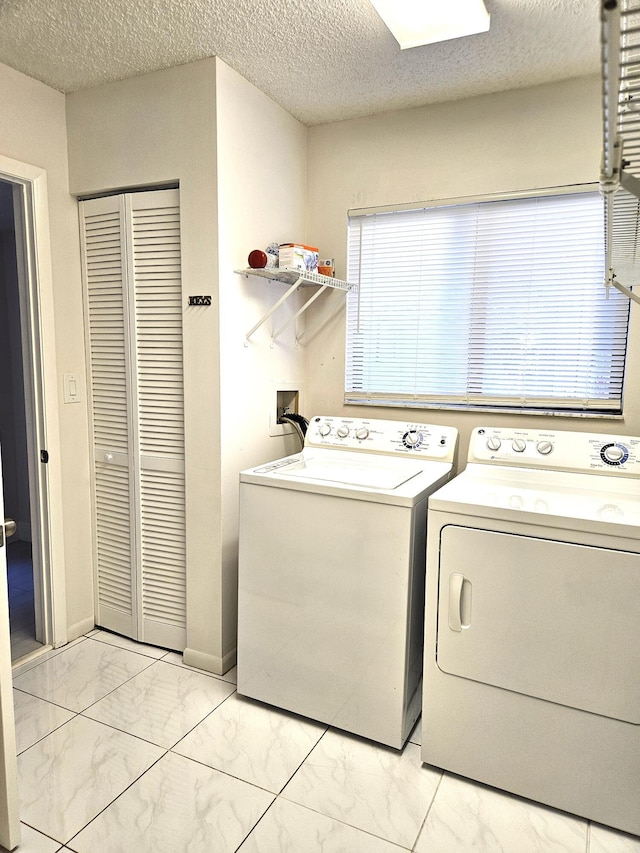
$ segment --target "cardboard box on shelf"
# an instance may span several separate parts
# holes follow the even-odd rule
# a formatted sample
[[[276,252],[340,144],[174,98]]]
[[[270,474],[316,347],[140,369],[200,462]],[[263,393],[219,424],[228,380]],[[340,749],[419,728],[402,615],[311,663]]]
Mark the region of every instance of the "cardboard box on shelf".
[[[319,259],[318,264],[318,273],[321,274],[332,277],[335,277],[335,264],[334,259],[330,258],[331,259]]]
[[[290,243],[279,245],[279,267],[313,272],[317,272],[318,264],[319,252],[318,248],[302,244]]]

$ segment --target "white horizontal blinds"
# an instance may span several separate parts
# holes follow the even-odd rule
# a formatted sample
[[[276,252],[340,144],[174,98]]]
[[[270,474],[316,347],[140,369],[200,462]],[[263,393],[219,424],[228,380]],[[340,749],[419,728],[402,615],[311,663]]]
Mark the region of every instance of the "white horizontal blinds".
[[[611,265],[619,282],[627,287],[631,287],[639,283],[640,263],[640,235],[638,226],[640,222],[640,200],[633,195],[622,189],[618,189],[615,194],[605,194],[605,204],[610,207],[607,218],[611,223]]]
[[[83,264],[90,377],[89,392],[94,458],[94,543],[97,572],[97,619],[99,625],[130,634],[135,626],[135,587],[131,575],[132,554],[131,437],[130,433],[126,288],[124,282],[124,253],[123,208],[121,200],[114,197],[81,202]]]
[[[395,405],[500,406],[515,408],[591,411],[620,411],[628,319],[628,301],[604,295],[603,203],[599,193],[584,192],[369,214],[350,217],[348,279],[359,282],[359,289],[348,294],[347,331],[346,401]]]
[[[142,640],[182,650],[186,641],[186,576],[182,311],[179,199],[178,190],[131,194],[126,200],[131,216],[131,258],[135,305],[137,432],[140,457],[140,587],[142,614]]]

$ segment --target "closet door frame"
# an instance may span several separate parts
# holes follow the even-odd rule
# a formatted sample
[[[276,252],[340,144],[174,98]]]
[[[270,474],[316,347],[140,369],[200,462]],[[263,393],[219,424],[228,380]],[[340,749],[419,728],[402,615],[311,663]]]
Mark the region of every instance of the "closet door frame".
[[[158,450],[157,435],[163,435],[162,431],[152,435],[151,448],[143,452],[142,429],[141,424],[147,425],[149,421],[141,421],[141,391],[139,385],[145,390],[139,361],[140,336],[144,337],[144,318],[139,315],[137,300],[144,291],[145,276],[151,287],[158,285],[159,300],[163,298],[164,273],[162,257],[164,244],[155,256],[151,248],[151,275],[145,267],[145,262],[148,258],[146,243],[151,242],[155,245],[153,232],[155,223],[145,229],[141,239],[145,245],[139,245],[134,220],[136,212],[151,213],[152,220],[155,211],[170,210],[175,207],[178,213],[178,225],[173,229],[178,233],[172,233],[173,245],[177,243],[178,273],[178,282],[180,282],[179,190],[175,189],[169,190],[144,190],[129,192],[92,199],[81,210],[81,235],[83,262],[83,295],[85,302],[85,329],[87,352],[87,398],[89,405],[89,419],[93,459],[92,476],[93,556],[94,562],[96,623],[142,642],[183,650],[186,645],[186,558],[184,542],[184,530],[180,530],[183,544],[176,546],[174,540],[178,539],[173,518],[166,518],[165,504],[170,505],[175,493],[162,491],[169,481],[183,481],[178,487],[178,499],[182,494],[182,518],[184,515],[184,372],[182,333],[182,296],[181,289],[177,300],[180,319],[178,325],[180,329],[180,370],[182,446],[182,455],[160,447],[156,458],[153,451]],[[122,349],[117,351],[115,357],[117,362],[119,352],[123,353],[124,366],[120,374],[116,363],[112,379],[115,385],[124,379],[124,394],[117,395],[114,425],[118,418],[126,427],[126,459],[123,452],[124,442],[120,440],[121,449],[102,446],[96,441],[96,410],[102,406],[104,410],[99,413],[104,423],[109,416],[109,402],[108,395],[95,405],[95,397],[100,395],[94,364],[94,353],[105,360],[110,358],[109,344],[98,340],[99,328],[93,328],[94,316],[92,312],[92,301],[96,296],[92,291],[92,281],[96,281],[97,300],[101,301],[100,285],[97,280],[104,276],[107,282],[104,288],[111,290],[108,279],[110,274],[109,245],[105,250],[104,271],[95,272],[97,265],[91,270],[91,264],[96,262],[94,252],[99,254],[103,249],[99,245],[100,237],[88,237],[90,218],[105,216],[105,228],[109,227],[106,223],[106,217],[117,217],[119,229],[119,245],[118,264],[120,293],[104,295],[104,303],[107,307],[107,313],[120,310],[122,314]],[[105,474],[103,491],[109,491],[110,476],[118,477],[117,468],[125,471],[128,479],[126,487],[128,498],[128,538],[126,546],[129,571],[127,577],[109,565],[103,573],[105,547],[104,542],[109,531],[109,524],[113,524],[114,539],[118,536],[118,518],[109,519],[107,515],[101,516],[99,502],[104,499],[99,481],[100,470]],[[159,511],[157,503],[145,501],[144,488],[144,473],[153,478],[156,474],[160,477],[158,491]],[[166,576],[169,584],[166,606],[162,597],[145,589],[145,582],[156,590]],[[149,195],[155,201],[162,201],[162,192],[172,195],[165,205],[138,205]],[[160,320],[152,316],[152,336],[161,337],[156,327],[163,324],[162,308],[164,304],[161,300],[159,312]],[[178,593],[175,592],[175,567],[174,554],[176,550],[184,560],[183,566],[178,559]],[[165,547],[161,535],[167,530],[167,554],[166,561],[158,559],[158,550]],[[158,418],[164,418],[164,409],[158,416],[158,408],[152,405],[152,429],[156,426]],[[175,289],[175,259],[172,268],[169,262],[169,278]],[[117,442],[117,426],[105,430],[105,438],[111,430],[111,437]],[[101,378],[103,386],[112,369],[107,367]],[[174,331],[176,326],[175,317],[176,292],[171,295],[173,302]],[[124,608],[124,595],[125,591],[130,603],[130,613]],[[123,560],[125,545],[115,543],[115,551],[120,547]],[[127,408],[124,419],[118,406],[124,404]],[[178,612],[183,605],[184,612],[176,620],[176,600]],[[148,448],[148,425],[144,431],[146,448]],[[147,519],[150,526],[145,527],[145,513],[151,516],[151,520]],[[117,591],[112,597],[108,591],[109,586]],[[174,404],[175,396],[170,394],[169,405]],[[121,506],[115,512],[120,511],[120,519],[125,516]],[[153,349],[152,366],[155,367],[155,349]],[[119,321],[115,319],[113,328],[119,327]],[[166,404],[161,396],[160,409]],[[160,615],[158,615],[158,602],[161,598]],[[171,251],[171,240],[167,240],[167,245]],[[160,225],[161,230],[166,227],[164,221]],[[122,592],[122,602],[116,601]],[[146,608],[150,608],[150,614],[145,615]],[[114,602],[114,607],[110,605],[109,598]],[[151,548],[151,556],[145,551]],[[106,561],[114,558],[109,554]],[[162,366],[162,351],[159,357]],[[145,352],[149,352],[148,341]],[[144,241],[151,234],[151,240]],[[145,360],[144,352],[140,357]],[[172,526],[174,535],[171,539]],[[173,427],[176,434],[174,418]],[[117,256],[114,250],[112,257]],[[108,571],[112,575],[107,578]],[[156,495],[155,487],[152,493]],[[102,263],[98,258],[97,264]]]

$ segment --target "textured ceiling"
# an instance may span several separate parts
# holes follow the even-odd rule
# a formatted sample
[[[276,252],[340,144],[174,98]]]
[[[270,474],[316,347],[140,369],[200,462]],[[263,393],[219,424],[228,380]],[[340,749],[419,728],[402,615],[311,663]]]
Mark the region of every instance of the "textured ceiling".
[[[489,33],[402,51],[367,0],[0,0],[0,61],[59,90],[67,92],[214,55],[223,60],[304,123],[310,125],[522,87],[599,72],[599,0],[484,0],[492,19]]]

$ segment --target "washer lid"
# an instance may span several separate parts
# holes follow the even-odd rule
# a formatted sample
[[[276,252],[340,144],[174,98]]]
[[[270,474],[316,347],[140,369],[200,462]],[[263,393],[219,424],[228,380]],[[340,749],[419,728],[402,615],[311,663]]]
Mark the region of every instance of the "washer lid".
[[[314,493],[403,506],[414,506],[449,479],[452,469],[451,463],[379,454],[375,454],[318,448],[305,448],[301,453],[240,472],[240,482],[296,491]]]
[[[346,459],[347,453],[341,453],[339,460],[328,454],[301,458],[290,465],[278,469],[278,477],[346,485],[388,491],[392,491],[422,472],[422,465],[403,459],[393,461],[379,458],[373,459],[365,457]]]

